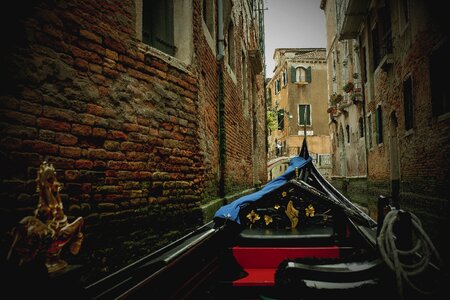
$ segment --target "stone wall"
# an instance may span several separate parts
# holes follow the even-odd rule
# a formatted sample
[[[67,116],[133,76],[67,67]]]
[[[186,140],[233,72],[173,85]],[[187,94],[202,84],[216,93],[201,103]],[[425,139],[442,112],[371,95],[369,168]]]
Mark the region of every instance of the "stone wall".
[[[66,213],[71,218],[82,216],[85,220],[85,241],[78,257],[66,256],[69,262],[85,265],[88,281],[127,264],[181,236],[204,221],[200,206],[218,195],[217,187],[219,154],[217,113],[218,73],[215,50],[208,45],[202,30],[201,1],[192,1],[193,25],[193,62],[189,65],[144,44],[136,38],[136,10],[134,1],[55,1],[32,2],[24,8],[17,5],[2,18],[2,33],[5,38],[2,53],[0,115],[1,144],[0,157],[3,168],[0,180],[1,188],[2,254],[10,243],[5,233],[23,217],[32,214],[37,202],[35,179],[38,166],[45,160],[55,165],[59,181],[63,183],[62,197]],[[226,130],[227,136],[226,158],[227,190],[253,188],[253,177],[266,180],[264,127],[253,130],[252,118],[265,118],[264,110],[249,111],[249,117],[245,118],[241,106],[240,74],[238,69],[238,85],[225,75]],[[255,102],[264,103],[262,76],[255,78]],[[235,36],[251,40],[250,29],[244,28],[242,21]],[[265,168],[258,170],[253,167],[258,159]],[[243,18],[235,7],[236,18]]]

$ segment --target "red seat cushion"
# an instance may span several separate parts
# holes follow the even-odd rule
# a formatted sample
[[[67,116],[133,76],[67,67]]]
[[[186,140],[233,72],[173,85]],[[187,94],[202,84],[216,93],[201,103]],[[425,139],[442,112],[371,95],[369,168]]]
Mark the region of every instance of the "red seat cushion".
[[[327,247],[263,247],[232,247],[233,256],[247,274],[247,276],[233,282],[233,286],[274,286],[274,278],[276,270],[281,262],[286,259],[307,258],[339,258],[339,247],[335,246]]]
[[[335,246],[325,247],[251,247],[237,247],[232,247],[233,254],[236,260],[244,269],[249,268],[277,268],[280,263],[285,259],[308,258],[339,258],[339,247]]]

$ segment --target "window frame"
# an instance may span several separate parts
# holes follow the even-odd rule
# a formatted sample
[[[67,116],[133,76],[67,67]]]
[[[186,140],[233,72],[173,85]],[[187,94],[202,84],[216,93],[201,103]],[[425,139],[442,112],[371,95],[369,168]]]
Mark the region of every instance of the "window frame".
[[[312,105],[309,103],[299,103],[297,108],[298,116],[298,125],[301,126],[305,126],[305,124],[302,124],[301,121],[302,116],[301,111],[301,106],[304,106],[308,107],[309,111],[309,124],[306,124],[307,127],[312,127]]]
[[[158,50],[171,56],[175,56],[176,49],[174,37],[175,26],[174,21],[174,12],[173,1],[156,0],[151,2],[142,0],[142,42]],[[146,5],[150,5],[152,7],[147,7]]]
[[[136,38],[142,43],[140,50],[146,53],[150,52],[153,55],[155,55],[169,63],[175,58],[175,62],[179,62],[186,66],[190,65],[192,63],[194,50],[193,47],[193,38],[192,34],[193,26],[193,11],[192,0],[187,1],[183,0],[171,0],[173,12],[173,39],[175,51],[172,55],[159,49],[147,43],[143,39],[144,7],[144,0],[135,0],[136,21],[135,19]],[[159,0],[163,3],[167,1]]]

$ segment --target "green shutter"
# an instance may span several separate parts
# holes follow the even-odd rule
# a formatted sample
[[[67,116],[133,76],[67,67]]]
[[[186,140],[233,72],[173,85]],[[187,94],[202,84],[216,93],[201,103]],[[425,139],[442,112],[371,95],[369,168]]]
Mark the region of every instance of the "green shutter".
[[[310,105],[306,105],[305,108],[307,112],[306,117],[307,117],[306,122],[306,123],[309,127],[311,124],[311,117],[310,113],[311,113],[310,109]]]
[[[309,84],[310,83],[312,82],[311,75],[311,67],[308,67],[306,70],[306,80]]]
[[[296,68],[293,66],[291,66],[291,81],[292,83],[296,82]]]
[[[311,126],[310,105],[299,105],[299,124],[302,125],[306,125]]]
[[[300,125],[304,125],[304,107],[305,106],[301,105],[299,107],[299,121]]]

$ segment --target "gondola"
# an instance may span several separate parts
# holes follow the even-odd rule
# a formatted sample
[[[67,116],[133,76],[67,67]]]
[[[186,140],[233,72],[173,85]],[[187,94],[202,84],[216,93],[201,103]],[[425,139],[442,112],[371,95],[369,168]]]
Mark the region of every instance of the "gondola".
[[[179,240],[123,269],[85,288],[87,297],[94,299],[140,299],[148,297],[152,299],[327,299],[335,297],[379,299],[383,297],[399,299],[435,299],[441,291],[439,283],[442,278],[439,267],[439,256],[428,237],[416,227],[421,225],[413,214],[403,211],[389,202],[389,198],[380,197],[377,222],[344,196],[327,181],[313,165],[305,139],[299,155],[292,158],[285,173],[271,181],[258,191],[240,198],[218,209],[212,221]]]

